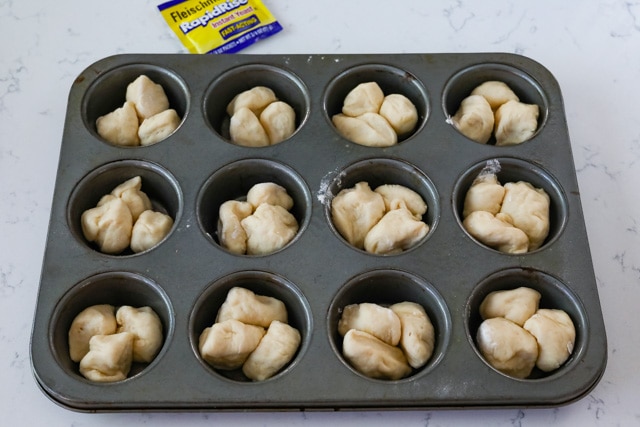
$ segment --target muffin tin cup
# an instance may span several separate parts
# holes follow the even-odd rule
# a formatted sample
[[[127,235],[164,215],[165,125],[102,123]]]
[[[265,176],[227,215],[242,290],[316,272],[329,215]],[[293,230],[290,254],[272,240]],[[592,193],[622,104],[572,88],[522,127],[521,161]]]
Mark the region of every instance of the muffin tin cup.
[[[607,343],[572,156],[561,91],[551,73],[532,59],[510,54],[474,54],[320,55],[115,55],[89,66],[75,81],[70,91],[31,341],[33,375],[46,396],[66,408],[87,412],[160,410],[164,411],[412,409],[559,406],[584,397],[598,382],[606,367]],[[558,305],[570,314],[578,329],[574,355],[556,372],[519,380],[501,374],[484,362],[475,345],[479,300],[491,290],[509,288],[515,283],[527,284],[543,293],[542,305]],[[303,339],[294,359],[277,374],[266,381],[250,381],[238,372],[216,372],[197,353],[197,338],[204,328],[211,325],[229,289],[236,285],[282,299]],[[423,305],[436,329],[436,349],[426,365],[398,381],[375,380],[357,372],[342,358],[336,326],[341,308],[352,302],[394,303],[409,300]],[[86,306],[100,303],[150,305],[159,312],[165,331],[164,345],[153,363],[139,367],[125,380],[110,384],[97,384],[83,378],[68,357],[67,331],[73,317]],[[500,180],[526,180],[548,192],[551,198],[551,234],[540,250],[512,256],[487,248],[470,237],[461,226],[460,212],[465,192],[481,168],[491,159],[501,162]],[[402,184],[419,193],[427,204],[428,235],[413,248],[391,256],[378,256],[354,248],[338,235],[331,221],[330,206],[334,195],[364,179],[373,187],[382,184]],[[172,232],[157,246],[141,254],[104,255],[85,240],[78,221],[82,213],[123,181],[138,174],[155,207],[174,217]],[[252,185],[269,180],[284,186],[295,202],[292,211],[301,228],[294,239],[283,249],[263,256],[239,256],[222,248],[216,238],[219,206],[226,200],[243,198]],[[446,120],[466,92],[483,79],[505,79],[524,101],[540,103],[542,120],[535,137],[523,144],[506,147],[476,144],[457,132]],[[341,98],[357,84],[376,80],[385,92],[401,92],[415,103],[420,117],[416,131],[396,145],[384,148],[365,147],[345,140],[333,128],[330,117],[340,108]],[[127,85],[143,72],[162,84],[183,119],[179,129],[163,142],[140,148],[117,147],[104,142],[95,132],[95,118],[118,105]],[[236,93],[256,85],[269,86],[296,110],[297,130],[284,142],[259,149],[232,145],[224,133],[225,108]]]
[[[557,309],[565,311],[573,322],[576,332],[576,337],[574,347],[568,360],[557,369],[550,372],[543,372],[537,368],[526,378],[519,381],[542,381],[560,377],[566,372],[572,370],[581,359],[582,354],[588,346],[588,330],[589,318],[579,298],[559,279],[541,271],[530,269],[512,268],[495,272],[479,282],[470,295],[466,306],[467,326],[467,337],[481,359],[485,360],[477,348],[476,336],[478,328],[482,322],[479,312],[480,305],[486,296],[491,292],[509,290],[521,287],[526,287],[538,291],[541,295],[539,309]]]

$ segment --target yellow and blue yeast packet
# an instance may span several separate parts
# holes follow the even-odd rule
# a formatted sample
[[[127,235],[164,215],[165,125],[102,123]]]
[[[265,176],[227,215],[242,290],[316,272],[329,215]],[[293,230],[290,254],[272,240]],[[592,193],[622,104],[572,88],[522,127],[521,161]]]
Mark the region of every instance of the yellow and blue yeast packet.
[[[172,0],[159,5],[158,8],[165,20],[186,48],[192,53],[234,53],[260,40],[270,36],[282,30],[282,26],[260,0]]]

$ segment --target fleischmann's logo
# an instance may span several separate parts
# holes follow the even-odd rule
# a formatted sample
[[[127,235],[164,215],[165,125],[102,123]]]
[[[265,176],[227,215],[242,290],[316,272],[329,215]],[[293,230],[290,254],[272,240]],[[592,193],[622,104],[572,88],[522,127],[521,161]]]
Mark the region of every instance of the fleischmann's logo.
[[[179,27],[184,34],[200,27],[206,27],[210,21],[235,11],[238,8],[247,4],[249,0],[228,0],[221,2],[218,0],[201,0],[198,4],[189,7],[185,7],[181,10],[173,10],[170,15],[174,22],[180,22],[188,19],[188,21],[180,23]],[[195,15],[201,15],[196,18],[191,18]]]

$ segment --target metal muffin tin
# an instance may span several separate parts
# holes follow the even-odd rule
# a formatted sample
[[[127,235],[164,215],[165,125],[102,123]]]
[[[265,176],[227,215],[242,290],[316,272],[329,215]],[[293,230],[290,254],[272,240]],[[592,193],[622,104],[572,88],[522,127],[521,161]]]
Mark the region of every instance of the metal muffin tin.
[[[185,55],[120,55],[100,60],[81,73],[71,87],[32,337],[31,352],[34,374],[44,393],[61,405],[77,411],[156,410],[328,410],[532,406],[558,406],[581,398],[596,385],[606,366],[606,337],[581,206],[560,88],[548,70],[528,58],[510,54],[460,54],[207,56]],[[577,336],[573,355],[560,369],[547,375],[537,371],[526,381],[505,376],[484,363],[474,343],[480,301],[489,291],[527,285],[542,292],[541,306],[566,310],[576,324]],[[286,302],[290,323],[300,331],[303,339],[295,359],[277,375],[263,382],[250,382],[239,373],[214,371],[197,355],[199,332],[212,324],[229,288],[239,285]],[[359,375],[341,356],[336,324],[343,306],[360,301],[388,304],[408,300],[423,304],[437,331],[435,350],[427,365],[399,381],[376,380]],[[134,367],[128,379],[106,385],[85,380],[68,356],[67,332],[73,318],[86,306],[104,303],[153,307],[164,325],[164,345],[152,364]],[[525,180],[545,189],[552,199],[550,236],[540,249],[524,255],[506,255],[479,244],[462,229],[460,215],[464,195],[478,171],[492,158],[501,161],[500,181]],[[429,207],[425,220],[432,229],[419,245],[398,255],[376,256],[351,247],[337,233],[330,220],[329,203],[338,191],[363,180],[375,185],[398,183],[419,191]],[[100,253],[82,238],[79,216],[122,181],[136,175],[142,176],[143,188],[156,207],[175,218],[173,230],[161,244],[145,253],[113,256]],[[242,197],[253,184],[271,180],[284,186],[296,202],[292,212],[301,226],[298,235],[286,248],[267,256],[238,256],[225,251],[215,240],[218,207],[226,200]],[[475,86],[486,80],[503,80],[526,102],[540,105],[539,130],[531,140],[513,147],[476,144],[459,133],[446,120]],[[376,81],[386,93],[402,93],[411,99],[420,113],[418,129],[391,148],[362,147],[344,139],[333,128],[330,117],[339,111],[347,91],[364,81]],[[100,139],[95,128],[96,118],[122,105],[126,85],[143,73],[164,87],[171,104],[183,119],[179,129],[165,140],[149,147],[116,147]],[[223,111],[233,95],[257,85],[269,86],[296,110],[297,130],[289,140],[266,148],[248,148],[228,142],[228,118]]]

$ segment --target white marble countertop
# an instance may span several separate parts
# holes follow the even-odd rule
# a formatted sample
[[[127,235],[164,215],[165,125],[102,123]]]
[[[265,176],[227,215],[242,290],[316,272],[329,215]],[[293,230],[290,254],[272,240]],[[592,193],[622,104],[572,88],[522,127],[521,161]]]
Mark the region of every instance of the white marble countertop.
[[[155,9],[160,0],[92,2],[86,1],[4,1],[0,1],[0,190],[0,362],[0,412],[3,425],[93,426],[122,425],[261,425],[322,425],[331,424],[427,426],[438,425],[639,425],[640,413],[636,389],[640,381],[640,339],[634,319],[640,297],[640,200],[636,186],[640,180],[640,130],[637,105],[640,86],[640,1],[609,0],[577,2],[491,0],[482,2],[406,0],[402,2],[265,0],[284,28],[282,32],[243,51],[248,54],[345,53],[485,52],[489,51],[519,53],[539,61],[555,75],[562,88],[584,211],[608,338],[608,366],[600,383],[582,400],[559,408],[543,409],[456,410],[381,412],[174,413],[82,414],[66,410],[51,402],[38,388],[31,371],[29,343],[68,95],[73,79],[88,65],[106,56],[124,53],[176,53],[185,51]]]

